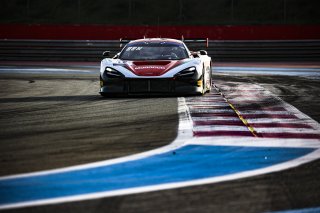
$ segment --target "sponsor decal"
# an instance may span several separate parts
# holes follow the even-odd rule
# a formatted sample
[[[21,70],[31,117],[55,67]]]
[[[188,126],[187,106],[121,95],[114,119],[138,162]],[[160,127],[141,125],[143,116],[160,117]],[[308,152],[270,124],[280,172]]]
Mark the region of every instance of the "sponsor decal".
[[[141,66],[133,68],[136,70],[149,69],[158,69],[165,70],[165,67],[161,66]]]
[[[128,51],[138,51],[142,49],[144,47],[129,47],[125,50]]]

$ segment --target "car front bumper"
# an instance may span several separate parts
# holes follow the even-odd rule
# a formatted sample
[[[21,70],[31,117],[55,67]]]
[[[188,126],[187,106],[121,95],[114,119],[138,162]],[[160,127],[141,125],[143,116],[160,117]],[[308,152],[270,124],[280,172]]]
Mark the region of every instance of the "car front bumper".
[[[119,78],[104,80],[103,81],[101,77],[100,82],[100,87],[101,85],[100,91],[101,95],[114,94],[157,94],[161,93],[182,94],[201,94],[203,90],[202,87],[202,78],[197,80],[193,79],[187,79],[165,78],[145,78],[141,79],[131,78]]]

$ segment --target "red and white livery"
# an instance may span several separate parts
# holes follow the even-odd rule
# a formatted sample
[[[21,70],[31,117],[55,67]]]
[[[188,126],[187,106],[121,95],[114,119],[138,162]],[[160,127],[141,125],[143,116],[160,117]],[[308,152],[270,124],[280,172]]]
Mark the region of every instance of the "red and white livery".
[[[100,95],[105,96],[112,94],[152,94],[161,93],[184,94],[203,94],[211,90],[211,68],[212,62],[206,51],[202,50],[192,53],[182,41],[173,39],[153,38],[151,39],[145,39],[135,40],[127,43],[120,53],[116,54],[113,58],[106,58],[101,61],[100,76]],[[104,56],[108,56],[108,52],[104,52]]]

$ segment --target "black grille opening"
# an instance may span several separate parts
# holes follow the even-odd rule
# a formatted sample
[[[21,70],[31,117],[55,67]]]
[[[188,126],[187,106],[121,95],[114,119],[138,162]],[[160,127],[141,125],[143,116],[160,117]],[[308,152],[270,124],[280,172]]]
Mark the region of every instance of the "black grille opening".
[[[172,81],[171,81],[168,79],[141,79],[137,80],[131,80],[128,82],[128,86],[129,92],[134,93],[150,93],[165,92],[172,92]]]

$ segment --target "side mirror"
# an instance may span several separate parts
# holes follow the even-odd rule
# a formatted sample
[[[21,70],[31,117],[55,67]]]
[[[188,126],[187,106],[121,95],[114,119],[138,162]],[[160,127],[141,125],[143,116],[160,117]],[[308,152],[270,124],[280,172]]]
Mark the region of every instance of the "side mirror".
[[[198,52],[192,51],[190,51],[192,57],[193,56],[195,58],[199,57]]]
[[[200,55],[207,55],[207,51],[203,50],[201,50],[199,51]]]
[[[104,51],[102,55],[102,56],[107,57],[110,55],[110,51]]]

